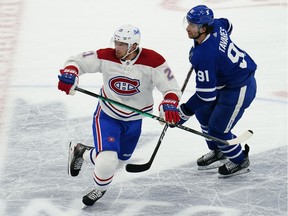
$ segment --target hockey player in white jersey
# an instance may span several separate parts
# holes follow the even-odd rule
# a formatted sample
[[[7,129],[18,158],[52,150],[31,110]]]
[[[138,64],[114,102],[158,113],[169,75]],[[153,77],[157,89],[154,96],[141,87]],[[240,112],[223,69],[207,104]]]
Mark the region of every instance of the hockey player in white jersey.
[[[177,107],[181,96],[181,92],[178,84],[165,59],[155,51],[139,47],[140,39],[140,32],[138,28],[130,25],[126,25],[117,29],[112,38],[115,48],[106,48],[95,51],[84,52],[69,58],[65,63],[64,69],[60,70],[58,89],[65,92],[68,95],[75,95],[75,88],[78,84],[79,76],[86,73],[101,73],[103,77],[103,86],[100,90],[100,94],[105,97],[136,108],[143,111],[151,113],[154,105],[153,96],[153,90],[155,86],[163,95],[163,100],[159,106],[160,116],[170,123],[177,123],[180,119]],[[95,184],[93,190],[83,197],[82,202],[88,206],[93,205],[97,200],[103,196],[112,181],[115,172],[120,165],[131,157],[141,134],[141,128],[143,115],[125,109],[105,101],[100,100],[93,117],[93,127],[94,146],[90,147],[80,143],[74,144],[70,143],[70,147],[69,166],[68,171],[70,175],[77,176],[82,166],[84,160],[94,164],[94,170],[93,177]]]

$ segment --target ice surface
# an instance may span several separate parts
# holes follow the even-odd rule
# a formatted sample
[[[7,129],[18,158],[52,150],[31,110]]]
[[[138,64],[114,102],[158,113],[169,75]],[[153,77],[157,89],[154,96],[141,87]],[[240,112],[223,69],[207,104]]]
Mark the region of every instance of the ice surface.
[[[287,215],[287,1],[263,0],[205,0],[201,1],[175,0],[125,0],[119,1],[81,0],[0,0],[0,147],[0,216],[74,216],[115,215],[119,216],[150,215],[197,216],[203,215],[216,216],[236,216],[249,215],[254,216]],[[251,173],[227,179],[218,179],[216,171],[199,172],[196,167],[196,159],[208,150],[202,137],[177,129],[168,129],[151,169],[142,173],[128,173],[123,169],[116,173],[112,186],[102,199],[90,208],[81,211],[81,199],[93,186],[92,173],[93,167],[87,163],[77,178],[67,176],[68,142],[73,141],[92,145],[91,118],[98,100],[79,93],[72,97],[57,90],[57,74],[67,57],[79,52],[108,46],[114,29],[123,24],[129,23],[139,26],[142,33],[141,46],[154,49],[163,55],[169,63],[181,86],[189,69],[188,54],[191,43],[182,27],[182,19],[188,9],[201,2],[213,8],[216,17],[227,17],[234,23],[233,38],[235,43],[248,52],[254,58],[258,65],[257,75],[258,89],[257,97],[233,132],[239,134],[248,129],[253,129],[254,135],[248,142],[250,146]],[[144,119],[143,134],[130,163],[144,163],[149,160],[163,127],[154,120]],[[101,86],[101,76],[98,74],[81,77],[80,86],[89,90],[97,92]],[[183,96],[183,102],[194,92],[194,81],[192,77]],[[197,122],[192,117],[187,126],[200,130]],[[155,105],[161,100],[161,95],[155,91]]]

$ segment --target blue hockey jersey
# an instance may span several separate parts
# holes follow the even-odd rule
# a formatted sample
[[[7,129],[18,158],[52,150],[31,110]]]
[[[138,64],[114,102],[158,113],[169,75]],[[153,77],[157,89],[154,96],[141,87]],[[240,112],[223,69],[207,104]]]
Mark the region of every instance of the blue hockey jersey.
[[[188,112],[192,114],[205,103],[215,101],[217,97],[217,91],[222,88],[235,88],[244,86],[249,82],[249,78],[254,75],[257,65],[249,55],[234,44],[230,38],[230,34],[232,30],[232,25],[228,20],[224,18],[214,19],[213,30],[204,40],[200,45],[195,40],[195,44],[190,51],[189,59],[196,72],[196,92],[187,103],[189,103],[189,108]]]

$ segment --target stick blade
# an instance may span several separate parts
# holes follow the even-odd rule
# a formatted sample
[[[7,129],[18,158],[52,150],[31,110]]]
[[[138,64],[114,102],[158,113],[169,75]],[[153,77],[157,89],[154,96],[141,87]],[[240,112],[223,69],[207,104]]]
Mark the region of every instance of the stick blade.
[[[149,163],[145,163],[147,164],[127,164],[126,167],[126,171],[131,173],[135,173],[147,171],[150,168],[151,164]]]
[[[232,145],[244,142],[250,138],[253,134],[253,131],[252,130],[248,130],[246,131],[242,134],[236,138],[231,140],[227,140],[228,145]]]

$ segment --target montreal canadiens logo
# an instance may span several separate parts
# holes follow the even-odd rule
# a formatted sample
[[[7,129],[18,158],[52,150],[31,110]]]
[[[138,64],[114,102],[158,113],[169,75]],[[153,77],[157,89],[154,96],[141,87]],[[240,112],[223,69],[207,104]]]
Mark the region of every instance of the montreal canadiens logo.
[[[126,77],[118,76],[120,77],[115,77],[109,80],[109,87],[116,93],[120,95],[127,96],[136,94],[140,92],[138,88],[140,84],[140,81],[135,79],[131,79]]]

